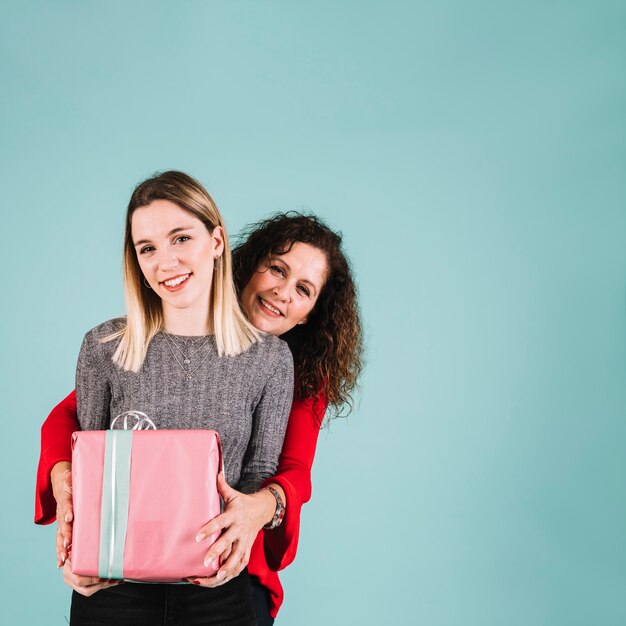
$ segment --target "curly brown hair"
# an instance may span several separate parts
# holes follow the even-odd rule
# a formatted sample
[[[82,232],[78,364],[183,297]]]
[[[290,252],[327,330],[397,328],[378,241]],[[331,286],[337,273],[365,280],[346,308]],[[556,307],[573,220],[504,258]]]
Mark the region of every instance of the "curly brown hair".
[[[235,284],[240,293],[262,262],[270,255],[278,256],[287,253],[296,241],[312,245],[325,255],[328,267],[328,274],[314,307],[308,316],[306,324],[296,326],[281,337],[289,344],[293,354],[295,370],[295,397],[301,400],[323,396],[331,409],[331,416],[339,417],[348,414],[353,408],[353,393],[363,366],[362,354],[363,348],[362,331],[356,289],[350,265],[342,249],[342,235],[332,230],[316,215],[292,212],[279,213],[244,228],[232,253]]]

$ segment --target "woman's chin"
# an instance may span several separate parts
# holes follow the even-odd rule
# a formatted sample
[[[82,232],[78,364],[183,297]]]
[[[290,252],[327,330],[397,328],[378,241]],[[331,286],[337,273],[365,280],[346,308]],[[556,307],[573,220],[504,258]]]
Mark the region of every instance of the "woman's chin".
[[[260,331],[274,335],[279,335],[283,333],[281,329],[281,319],[269,319],[266,315],[259,313],[250,320],[253,325]]]

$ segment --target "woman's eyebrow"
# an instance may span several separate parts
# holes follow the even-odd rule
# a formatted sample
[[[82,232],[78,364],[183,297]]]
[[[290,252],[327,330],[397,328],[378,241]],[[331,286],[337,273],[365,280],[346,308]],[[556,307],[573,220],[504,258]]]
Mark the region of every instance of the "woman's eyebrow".
[[[188,226],[178,227],[171,230],[167,235],[167,237],[169,237],[179,232],[190,230],[193,230],[193,225]],[[146,243],[150,243],[150,240],[144,239],[136,241],[132,245],[137,246]]]

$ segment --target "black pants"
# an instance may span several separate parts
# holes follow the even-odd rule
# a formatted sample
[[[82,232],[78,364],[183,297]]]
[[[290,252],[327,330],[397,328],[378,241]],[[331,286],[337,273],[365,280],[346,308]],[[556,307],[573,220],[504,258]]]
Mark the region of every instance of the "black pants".
[[[246,569],[240,575],[222,586],[213,589],[189,584],[178,585],[127,583],[100,591],[89,598],[73,592],[72,599],[70,626],[253,626],[255,622],[252,606],[251,589]]]
[[[252,592],[252,600],[254,612],[256,619],[255,626],[272,626],[274,623],[274,619],[269,612],[269,591],[259,583],[257,579],[253,576],[250,577]]]

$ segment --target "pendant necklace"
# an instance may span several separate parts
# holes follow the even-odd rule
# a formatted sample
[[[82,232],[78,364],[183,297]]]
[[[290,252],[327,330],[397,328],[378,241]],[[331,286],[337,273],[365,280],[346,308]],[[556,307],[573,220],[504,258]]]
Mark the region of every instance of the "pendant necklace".
[[[196,349],[191,352],[185,353],[170,334],[166,332],[163,333],[167,340],[166,342],[168,345],[176,362],[182,370],[187,381],[193,381],[193,374],[199,369],[209,356],[210,350],[206,352],[206,353],[198,365],[192,370],[187,367],[191,362],[191,357],[208,344],[210,343],[210,336],[204,336],[192,342],[190,347],[192,347],[199,343],[201,344]],[[182,356],[182,361],[176,353],[175,350]],[[186,345],[188,343],[183,340]],[[188,350],[186,346],[184,350]]]

